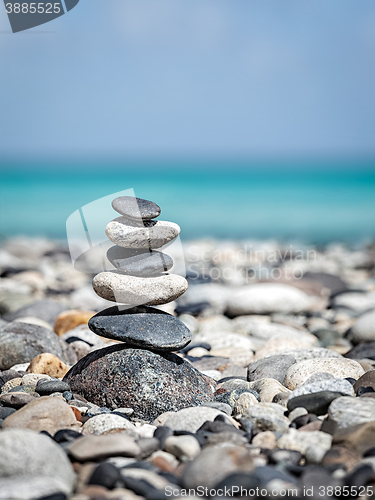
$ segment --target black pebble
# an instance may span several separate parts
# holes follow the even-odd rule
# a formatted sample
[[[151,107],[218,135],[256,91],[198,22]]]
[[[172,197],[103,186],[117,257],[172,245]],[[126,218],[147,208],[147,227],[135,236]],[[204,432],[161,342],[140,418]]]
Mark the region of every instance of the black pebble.
[[[316,420],[317,420],[317,416],[314,414],[305,414],[294,419],[290,425],[289,427],[298,429],[299,428],[307,424]]]
[[[195,348],[203,348],[209,351],[211,350],[211,345],[205,342],[202,342],[198,343],[192,343],[190,344],[186,347],[180,350],[179,352],[184,353],[186,353]]]
[[[357,389],[356,394],[357,396],[361,396],[363,394],[367,393],[371,393],[375,392],[373,388],[371,387],[365,387],[361,386]]]
[[[166,426],[160,426],[155,429],[153,437],[159,439],[161,446],[162,449],[164,446],[165,441],[168,437],[173,435],[173,430]]]
[[[74,441],[76,439],[83,436],[80,433],[71,429],[62,429],[58,431],[57,431],[53,437],[53,438],[57,443],[68,442]]]
[[[95,468],[87,484],[103,486],[111,490],[117,486],[121,479],[121,475],[120,472],[113,464],[109,463],[103,462]]]
[[[81,341],[86,343],[87,344],[91,347],[95,345],[89,342],[88,341],[76,336],[73,336],[66,339],[65,338],[65,342],[69,344],[77,341]]]

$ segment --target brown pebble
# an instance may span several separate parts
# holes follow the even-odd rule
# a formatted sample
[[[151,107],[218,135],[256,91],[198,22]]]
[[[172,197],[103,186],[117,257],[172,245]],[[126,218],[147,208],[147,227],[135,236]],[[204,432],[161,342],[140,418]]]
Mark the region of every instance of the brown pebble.
[[[316,420],[298,428],[298,431],[319,431],[321,428],[323,422],[320,420]]]
[[[82,324],[87,324],[90,318],[97,313],[92,311],[74,310],[65,311],[58,316],[56,320],[54,330],[57,335],[60,336]]]
[[[325,467],[336,464],[343,464],[349,472],[357,463],[361,460],[361,456],[356,451],[345,446],[333,445],[325,454],[321,463],[322,466]]]
[[[70,407],[72,410],[74,414],[76,419],[78,422],[82,422],[82,419],[81,414],[79,410],[73,406],[70,406]]]
[[[154,466],[158,467],[161,471],[166,472],[173,472],[174,470],[173,466],[164,458],[160,456],[157,456],[151,460],[151,462]]]
[[[56,356],[50,353],[44,353],[34,357],[26,371],[29,373],[36,373],[49,375],[49,376],[58,378],[62,378],[69,370],[68,366]]]

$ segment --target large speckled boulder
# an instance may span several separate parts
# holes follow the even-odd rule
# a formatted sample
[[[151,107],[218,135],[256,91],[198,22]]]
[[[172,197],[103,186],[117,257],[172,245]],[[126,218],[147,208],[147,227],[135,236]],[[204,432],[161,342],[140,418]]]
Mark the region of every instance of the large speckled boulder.
[[[65,376],[64,381],[69,383],[72,391],[81,395],[91,402],[101,407],[105,406],[114,409],[122,407],[130,407],[134,409],[134,416],[146,420],[152,420],[162,413],[169,411],[177,411],[183,408],[199,405],[204,402],[212,401],[215,382],[202,374],[177,355],[172,353],[158,354],[148,350],[127,347],[124,343],[95,351],[82,358]]]

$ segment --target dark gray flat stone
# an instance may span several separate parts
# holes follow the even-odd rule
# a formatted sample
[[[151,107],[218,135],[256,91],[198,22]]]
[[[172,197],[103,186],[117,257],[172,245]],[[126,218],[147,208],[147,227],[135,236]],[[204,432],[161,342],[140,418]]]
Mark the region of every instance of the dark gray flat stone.
[[[60,392],[62,393],[66,391],[70,391],[70,385],[65,382],[58,380],[46,380],[36,386],[35,392],[36,392],[42,396],[48,395],[52,394],[56,392]]]
[[[333,402],[332,401],[342,396],[342,394],[338,392],[328,391],[329,390],[313,393],[307,394],[295,397],[287,402],[287,407],[289,411],[291,411],[298,407],[303,407],[310,413],[317,415],[324,415],[327,413],[329,405]]]
[[[153,202],[139,198],[128,196],[121,196],[112,201],[112,208],[122,215],[128,217],[132,219],[142,220],[149,220],[160,216],[161,210],[159,206]]]
[[[146,249],[130,249],[117,246],[112,246],[107,252],[107,259],[119,270],[125,274],[143,277],[152,276],[168,271],[173,265],[173,261],[170,256],[161,252],[153,251]]]
[[[183,408],[199,405],[212,400],[215,382],[206,377],[181,358],[173,353],[156,353],[149,350],[132,348],[123,344],[119,344],[92,352],[83,358],[75,364],[63,379],[69,383],[73,392],[81,395],[89,401],[101,407],[106,407],[112,409],[129,407],[134,409],[134,417],[150,421],[166,411],[177,411]]]
[[[139,306],[120,311],[117,306],[113,306],[98,313],[89,320],[88,326],[95,333],[103,337],[124,342],[131,345],[157,351],[166,351],[179,350],[186,346],[191,340],[191,334],[188,328],[179,320],[175,317],[163,311],[147,306]]]

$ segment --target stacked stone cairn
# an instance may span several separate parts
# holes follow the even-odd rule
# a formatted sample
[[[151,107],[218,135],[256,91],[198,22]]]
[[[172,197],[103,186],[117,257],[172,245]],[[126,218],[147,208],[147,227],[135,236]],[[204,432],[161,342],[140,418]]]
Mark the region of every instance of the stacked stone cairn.
[[[180,227],[174,223],[154,219],[160,215],[162,209],[153,202],[133,197],[123,196],[113,200],[112,206],[121,216],[109,222],[105,231],[108,238],[115,245],[108,250],[107,257],[116,270],[98,273],[93,280],[93,287],[96,294],[105,299],[120,304],[101,311],[90,319],[88,326],[95,334],[121,343],[92,352],[77,363],[65,377],[73,390],[102,407],[112,408],[131,407],[136,417],[143,420],[151,420],[166,411],[176,411],[185,407],[197,405],[211,400],[213,392],[212,382],[180,357],[172,352],[182,350],[191,340],[191,334],[186,325],[174,316],[152,306],[165,304],[176,299],[187,290],[188,284],[184,277],[166,272],[173,267],[173,258],[157,250],[172,241],[180,234]]]

